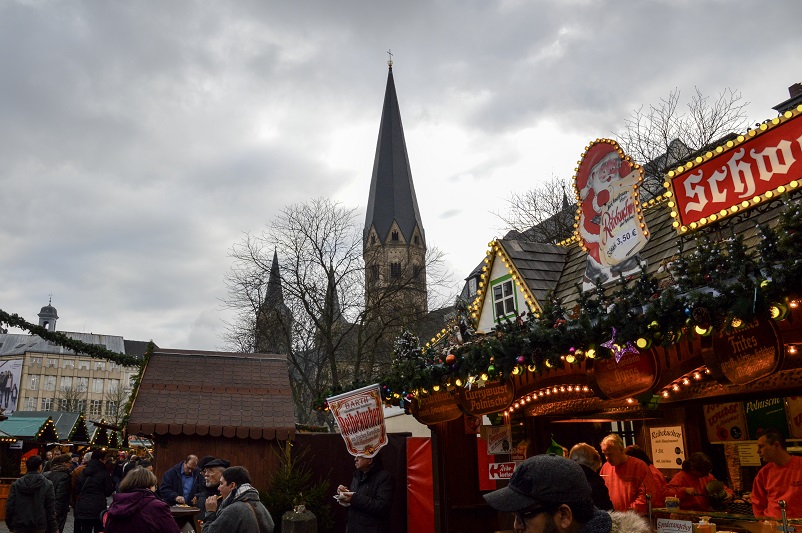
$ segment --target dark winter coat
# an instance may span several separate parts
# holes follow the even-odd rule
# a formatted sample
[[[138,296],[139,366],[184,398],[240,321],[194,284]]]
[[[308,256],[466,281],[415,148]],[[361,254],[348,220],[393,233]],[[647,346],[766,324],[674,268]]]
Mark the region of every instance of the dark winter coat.
[[[274,522],[270,514],[261,502],[257,490],[248,484],[244,484],[239,487],[226,498],[216,513],[207,512],[202,527],[202,533],[272,533],[274,529]]]
[[[101,512],[107,508],[106,498],[114,492],[114,484],[105,464],[98,460],[92,459],[87,464],[85,468],[78,477],[75,489],[77,498],[77,502],[75,506],[75,518],[86,520],[99,520]]]
[[[52,482],[54,488],[55,498],[55,512],[60,524],[62,523],[62,519],[66,517],[69,511],[71,500],[72,485],[71,480],[71,471],[69,465],[65,463],[61,463],[48,472],[43,475]]]
[[[613,509],[613,505],[609,496],[609,492],[603,478],[595,471],[585,465],[580,464],[587,480],[592,490],[592,496],[595,506],[602,510],[608,511]]]
[[[179,533],[179,528],[171,513],[170,508],[166,503],[158,499],[154,493],[147,489],[139,489],[129,492],[115,494],[107,512],[105,529],[105,533]]]
[[[366,473],[356,470],[350,488],[354,493],[351,499],[349,507],[347,533],[381,533],[389,530],[388,523],[389,522],[393,488],[392,480],[388,472],[375,465]]]
[[[182,479],[184,462],[180,462],[165,473],[162,478],[162,482],[159,488],[159,496],[171,505],[176,505],[176,498],[183,495],[183,488]],[[189,494],[189,498],[186,503],[189,504],[195,495],[205,483],[203,477],[196,468],[193,472],[193,483]]]
[[[23,531],[45,531],[49,533],[54,533],[58,528],[55,511],[55,498],[53,484],[41,474],[37,472],[29,472],[11,485],[6,505],[6,510],[5,520],[10,530]]]

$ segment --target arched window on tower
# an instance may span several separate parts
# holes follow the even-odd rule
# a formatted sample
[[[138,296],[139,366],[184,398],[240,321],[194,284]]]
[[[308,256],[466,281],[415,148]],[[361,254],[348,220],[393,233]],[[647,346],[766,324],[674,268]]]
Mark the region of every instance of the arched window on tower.
[[[392,262],[394,263],[390,263],[390,278],[395,279],[399,277],[401,273],[401,264],[398,262]]]
[[[375,235],[371,235],[370,239],[370,243],[371,245],[375,245],[376,242]]]
[[[394,241],[398,241],[399,239],[399,235],[398,231],[394,230],[391,234],[391,240]]]
[[[419,236],[416,235],[413,240],[415,245],[418,245],[419,243]]]
[[[369,270],[369,277],[368,275],[369,282],[374,282],[378,281],[379,275],[379,265],[373,264],[375,265],[370,265]]]

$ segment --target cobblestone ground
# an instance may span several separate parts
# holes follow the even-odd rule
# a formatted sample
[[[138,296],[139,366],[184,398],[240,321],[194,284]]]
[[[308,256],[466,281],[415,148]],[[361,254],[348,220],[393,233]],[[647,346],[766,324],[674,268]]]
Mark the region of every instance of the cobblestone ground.
[[[66,521],[64,530],[60,533],[74,533],[74,519],[72,510],[70,510]],[[0,522],[0,533],[9,533],[9,530],[4,520]]]

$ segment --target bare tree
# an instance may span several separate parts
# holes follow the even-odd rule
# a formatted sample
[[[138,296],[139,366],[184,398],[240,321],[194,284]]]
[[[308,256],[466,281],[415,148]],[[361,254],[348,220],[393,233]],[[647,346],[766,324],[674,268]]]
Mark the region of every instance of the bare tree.
[[[57,402],[57,410],[66,412],[85,412],[88,398],[88,389],[81,385],[66,385],[59,388]]]
[[[285,320],[275,314],[269,324],[285,337],[297,419],[301,422],[321,423],[325,420],[309,410],[311,402],[325,389],[375,379],[388,364],[394,338],[404,324],[414,324],[422,318],[400,303],[406,291],[417,288],[414,272],[401,272],[367,308],[365,297],[365,274],[362,227],[357,223],[354,210],[345,208],[326,199],[316,199],[309,202],[286,207],[261,235],[248,234],[229,252],[234,262],[226,280],[228,294],[224,304],[238,313],[228,327],[223,340],[231,349],[253,351],[257,345],[261,313],[265,312],[265,298],[274,250],[279,257],[283,297],[292,320]],[[443,293],[436,288],[445,286],[448,276],[442,267],[442,258],[439,250],[427,251],[426,266],[429,292],[437,297]]]
[[[680,90],[675,88],[656,105],[643,106],[632,112],[624,122],[624,130],[615,135],[619,144],[630,157],[644,166],[646,174],[641,190],[641,195],[647,197],[663,193],[663,176],[673,166],[731,134],[742,132],[747,126],[746,108],[749,103],[742,100],[742,95],[727,88],[714,99],[704,95],[696,87],[689,101],[682,105]]]
[[[575,203],[570,180],[553,176],[538,186],[522,193],[514,193],[509,196],[504,210],[494,213],[503,223],[508,238],[547,243],[557,243],[571,236],[573,231]]]
[[[103,396],[103,400],[105,404],[105,420],[115,425],[119,425],[125,417],[128,400],[132,391],[130,387],[123,386],[119,384],[111,384]]]

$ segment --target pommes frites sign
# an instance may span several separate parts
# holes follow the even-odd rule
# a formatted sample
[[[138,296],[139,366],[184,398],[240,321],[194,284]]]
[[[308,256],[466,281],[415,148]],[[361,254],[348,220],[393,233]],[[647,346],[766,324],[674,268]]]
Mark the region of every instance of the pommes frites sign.
[[[379,450],[388,443],[388,439],[385,425],[382,399],[379,385],[375,384],[350,392],[327,398],[329,409],[334,416],[346,445],[347,450],[351,455],[371,458],[378,454]]]

